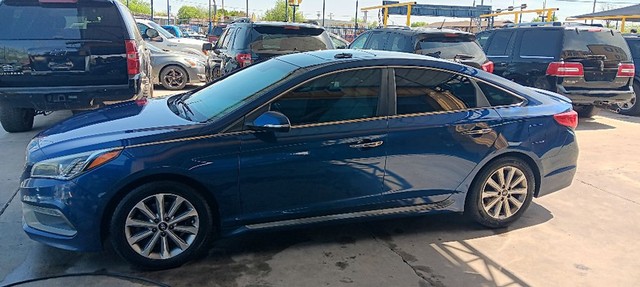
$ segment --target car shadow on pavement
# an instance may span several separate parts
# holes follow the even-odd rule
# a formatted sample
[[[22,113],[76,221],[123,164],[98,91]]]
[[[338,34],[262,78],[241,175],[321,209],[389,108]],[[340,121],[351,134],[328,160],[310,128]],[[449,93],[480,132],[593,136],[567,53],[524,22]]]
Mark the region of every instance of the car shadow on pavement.
[[[640,116],[629,116],[621,114],[608,111],[607,111],[600,113],[600,116],[616,120],[632,123],[640,124]]]
[[[578,131],[583,130],[589,131],[590,130],[604,130],[615,129],[615,127],[610,125],[599,122],[597,119],[589,118],[580,118],[579,121],[577,128],[576,128]]]

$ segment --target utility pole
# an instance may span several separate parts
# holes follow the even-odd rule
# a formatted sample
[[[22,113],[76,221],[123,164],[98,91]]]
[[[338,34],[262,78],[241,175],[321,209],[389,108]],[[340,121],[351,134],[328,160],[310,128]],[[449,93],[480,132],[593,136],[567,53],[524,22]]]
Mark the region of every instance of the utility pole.
[[[326,5],[325,0],[323,0],[323,4],[322,17],[322,25],[324,28],[325,24],[325,17]]]
[[[288,1],[285,1],[285,22],[289,22],[289,17],[288,13],[289,7]]]
[[[129,0],[127,0],[126,5],[128,9],[129,7]]]
[[[596,11],[596,4],[597,0],[594,0],[593,2],[593,6],[592,13],[595,13]],[[591,21],[591,24],[593,24],[593,18]]]
[[[358,28],[358,2],[360,1],[356,0],[355,19],[355,23],[354,38],[356,37]]]
[[[249,17],[249,10],[248,1],[250,0],[246,0],[246,15],[248,19]]]
[[[154,0],[152,0],[150,1],[151,5],[151,21],[155,20],[154,19]]]
[[[210,34],[212,30],[212,13],[211,8],[212,4],[212,0],[209,0],[208,13],[209,17],[208,34]]]
[[[167,25],[168,25],[172,24],[170,22],[170,5],[169,0],[167,0],[167,21],[168,19]]]

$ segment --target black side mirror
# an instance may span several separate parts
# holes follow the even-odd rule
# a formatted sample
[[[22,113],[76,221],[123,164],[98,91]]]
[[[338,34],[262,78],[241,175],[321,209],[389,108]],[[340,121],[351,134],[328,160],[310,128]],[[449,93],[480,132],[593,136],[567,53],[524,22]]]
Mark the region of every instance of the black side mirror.
[[[159,37],[159,33],[156,29],[150,28],[149,28],[145,31],[145,35],[149,38],[152,39],[158,37]]]
[[[204,43],[203,46],[203,51],[209,51],[213,50],[213,44],[211,43]]]
[[[260,131],[287,132],[289,132],[291,128],[290,120],[283,114],[278,112],[272,111],[267,111],[261,115],[256,118],[253,122],[247,125],[249,129]]]

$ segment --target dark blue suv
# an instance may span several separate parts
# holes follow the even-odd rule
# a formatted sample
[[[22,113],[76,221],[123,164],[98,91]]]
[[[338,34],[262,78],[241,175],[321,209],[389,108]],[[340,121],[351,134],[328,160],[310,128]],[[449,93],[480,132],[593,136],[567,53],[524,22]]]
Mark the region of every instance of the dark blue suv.
[[[109,238],[118,253],[131,263],[149,268],[167,268],[180,265],[206,249],[212,239],[256,230],[291,227],[323,222],[417,215],[434,212],[465,212],[469,217],[490,228],[505,227],[521,217],[533,198],[570,186],[575,172],[578,150],[575,134],[577,115],[567,98],[547,91],[530,89],[472,67],[425,56],[385,51],[331,50],[285,55],[240,70],[195,91],[164,98],[118,104],[73,117],[37,135],[28,145],[27,159],[20,187],[25,230],[31,238],[60,248],[82,251],[98,251]]]

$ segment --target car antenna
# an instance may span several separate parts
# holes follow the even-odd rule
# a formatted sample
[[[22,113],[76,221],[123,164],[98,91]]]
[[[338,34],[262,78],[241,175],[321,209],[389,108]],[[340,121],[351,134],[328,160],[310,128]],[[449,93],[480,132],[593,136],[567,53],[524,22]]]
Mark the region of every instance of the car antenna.
[[[440,27],[437,29],[442,29],[445,23],[446,19],[447,18],[443,19],[443,20]]]

